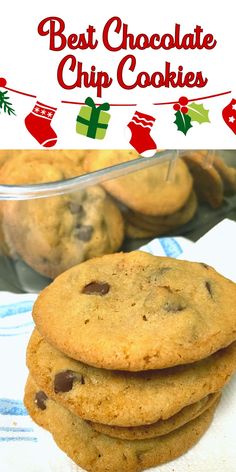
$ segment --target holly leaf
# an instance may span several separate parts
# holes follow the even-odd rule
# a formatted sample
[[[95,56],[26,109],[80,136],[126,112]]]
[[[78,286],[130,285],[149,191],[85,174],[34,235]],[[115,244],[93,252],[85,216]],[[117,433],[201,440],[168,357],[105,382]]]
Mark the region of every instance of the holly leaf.
[[[191,121],[191,117],[187,115],[189,114],[184,114],[180,111],[177,111],[175,114],[176,118],[174,122],[176,125],[179,131],[183,132],[186,135],[188,131],[192,126]]]
[[[199,123],[200,124],[206,122],[210,122],[208,115],[209,111],[204,108],[203,104],[198,104],[194,102],[191,102],[193,103],[187,105],[188,107],[188,114],[191,118],[192,121],[195,121]]]

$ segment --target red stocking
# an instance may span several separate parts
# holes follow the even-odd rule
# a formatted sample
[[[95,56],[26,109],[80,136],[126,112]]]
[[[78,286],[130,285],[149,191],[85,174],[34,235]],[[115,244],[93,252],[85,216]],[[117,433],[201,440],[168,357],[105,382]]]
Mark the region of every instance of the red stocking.
[[[150,133],[152,127],[156,119],[150,115],[149,115],[136,111],[132,119],[127,126],[131,131],[132,134],[129,142],[137,151],[141,155],[146,157],[150,157],[155,154],[157,147],[155,141],[151,138]]]
[[[51,126],[51,121],[57,109],[50,106],[45,105],[37,101],[32,111],[25,119],[25,124],[27,129],[30,133],[42,146],[47,147],[51,147],[55,145],[57,141],[57,136],[55,132]]]

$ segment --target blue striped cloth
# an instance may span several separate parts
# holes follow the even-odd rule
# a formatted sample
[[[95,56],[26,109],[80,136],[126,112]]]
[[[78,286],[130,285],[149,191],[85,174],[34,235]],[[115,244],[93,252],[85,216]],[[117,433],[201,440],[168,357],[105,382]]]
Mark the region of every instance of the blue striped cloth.
[[[32,443],[33,444],[37,443],[37,435],[33,424],[27,413],[22,401],[25,381],[27,376],[27,370],[25,364],[25,349],[30,335],[34,326],[31,314],[32,306],[37,295],[17,295],[9,293],[0,292],[0,362],[1,366],[0,393],[0,471],[3,472],[15,471],[20,469],[15,468],[13,454],[24,444]]]
[[[25,362],[26,347],[34,325],[31,313],[33,304],[37,296],[34,294],[28,294],[20,295],[4,292],[0,292],[0,410],[0,472],[51,472],[52,470],[48,456],[53,457],[57,463],[62,455],[64,465],[68,462],[67,472],[72,472],[72,467],[65,456],[55,445],[51,439],[50,434],[48,443],[42,446],[43,442],[47,433],[43,431],[43,441],[41,429],[35,425],[29,416],[23,404],[24,387],[28,373]],[[63,469],[53,466],[53,471],[62,472]],[[51,447],[50,452],[47,447]]]
[[[9,293],[0,292],[0,348],[1,370],[0,395],[0,442],[14,441],[19,436],[18,432],[27,434],[20,434],[22,440],[30,441],[30,439],[35,440],[36,438],[29,434],[33,431],[25,422],[27,413],[23,405],[22,398],[23,389],[27,373],[24,360],[25,358],[25,348],[34,325],[31,314],[32,308],[36,295],[17,295]],[[15,423],[21,423],[20,426],[14,426]],[[7,424],[11,416],[12,421]]]

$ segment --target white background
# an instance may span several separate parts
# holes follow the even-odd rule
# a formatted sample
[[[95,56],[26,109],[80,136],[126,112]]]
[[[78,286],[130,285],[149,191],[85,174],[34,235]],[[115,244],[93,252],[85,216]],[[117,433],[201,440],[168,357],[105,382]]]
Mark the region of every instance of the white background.
[[[162,2],[148,0],[144,2],[130,1],[93,0],[47,1],[34,2],[24,0],[7,1],[1,4],[0,55],[0,76],[7,79],[9,87],[37,95],[38,100],[52,106],[59,107],[51,124],[58,136],[57,148],[125,148],[129,147],[124,131],[136,108],[113,107],[110,111],[111,118],[105,140],[93,140],[75,133],[76,117],[81,106],[61,104],[60,100],[83,101],[90,95],[96,102],[96,91],[92,89],[82,89],[64,90],[58,85],[56,75],[59,62],[66,54],[74,54],[87,71],[94,64],[98,70],[105,70],[114,78],[112,86],[104,91],[102,101],[121,103],[139,103],[138,110],[144,112],[148,110],[157,118],[152,134],[159,148],[236,148],[236,136],[226,125],[222,117],[222,110],[236,95],[235,51],[236,37],[234,6],[234,0],[219,2],[204,1],[192,2],[186,0]],[[104,47],[101,40],[102,29],[109,18],[116,15],[120,16],[133,34],[173,33],[175,23],[181,23],[183,33],[191,33],[197,24],[202,26],[205,33],[212,33],[217,41],[217,46],[212,50],[177,51],[154,50],[135,51],[137,62],[137,71],[145,70],[151,73],[164,70],[165,61],[170,62],[174,71],[181,64],[186,72],[202,70],[204,76],[208,77],[208,83],[204,88],[184,89],[150,88],[127,91],[116,85],[116,68],[121,59],[133,51],[108,52]],[[49,50],[49,38],[38,36],[37,29],[39,22],[47,16],[59,16],[66,22],[65,34],[85,32],[89,24],[95,27],[99,45],[94,51],[84,50],[53,52]],[[24,119],[33,108],[35,99],[8,92],[18,117],[10,117],[2,112],[0,116],[0,148],[41,148],[25,127]],[[149,109],[148,105],[154,102],[178,100],[180,96],[185,95],[190,98],[205,96],[226,91],[231,89],[233,94],[203,101],[205,108],[209,109],[210,123],[199,124],[195,122],[186,136],[176,129],[173,105],[159,106]]]

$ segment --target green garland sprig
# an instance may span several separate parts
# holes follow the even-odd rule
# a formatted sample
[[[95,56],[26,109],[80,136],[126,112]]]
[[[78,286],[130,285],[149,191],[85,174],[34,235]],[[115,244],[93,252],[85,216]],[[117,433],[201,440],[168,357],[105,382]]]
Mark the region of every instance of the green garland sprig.
[[[0,110],[2,110],[5,112],[3,113],[8,113],[8,115],[16,115],[15,111],[12,107],[12,103],[8,100],[10,100],[8,96],[7,95],[8,91],[3,91],[5,92],[0,91]]]

